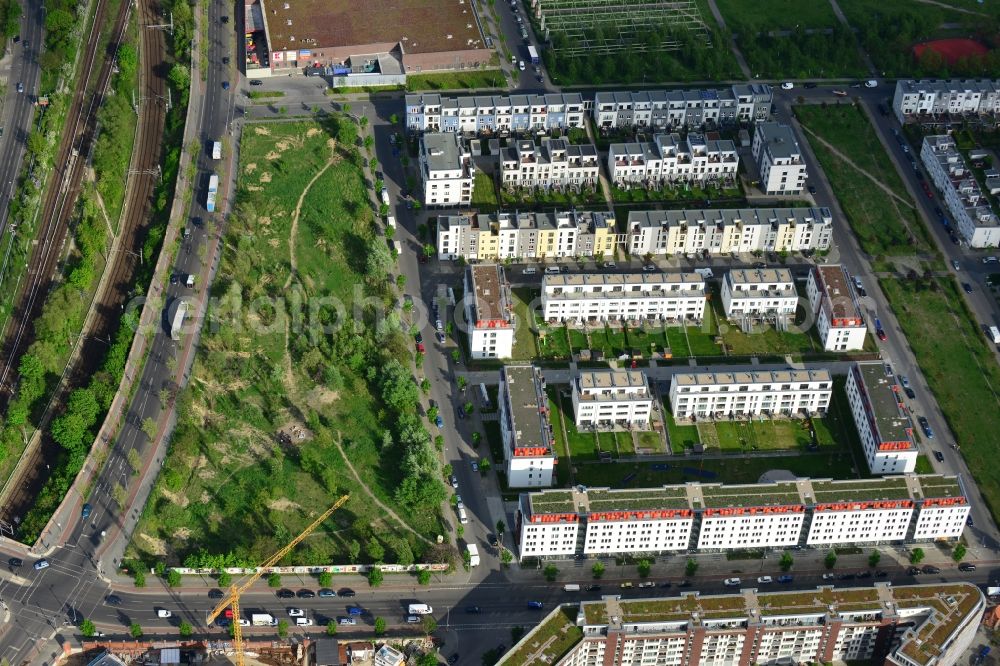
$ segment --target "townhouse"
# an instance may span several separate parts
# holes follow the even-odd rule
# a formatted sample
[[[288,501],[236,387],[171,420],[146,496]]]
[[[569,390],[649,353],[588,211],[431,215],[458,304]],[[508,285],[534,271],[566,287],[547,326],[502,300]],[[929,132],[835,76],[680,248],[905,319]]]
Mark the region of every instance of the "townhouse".
[[[833,384],[829,370],[805,370],[677,373],[673,376],[669,393],[671,411],[676,421],[689,420],[701,421],[765,415],[772,416],[782,415],[787,416],[825,414],[832,396]]]
[[[938,118],[996,115],[1000,110],[1000,80],[899,80],[896,84],[892,105],[893,112],[899,122],[933,120]]]
[[[644,430],[648,429],[653,406],[653,396],[645,373],[637,370],[588,370],[580,373],[572,382],[572,400],[575,422],[578,429],[595,428],[624,428]]]
[[[947,135],[933,135],[924,137],[921,149],[921,158],[933,183],[943,196],[944,202],[954,221],[955,227],[971,248],[1000,247],[1000,218],[994,213],[975,176],[969,168],[951,136]]]
[[[543,137],[539,147],[532,139],[518,140],[512,146],[502,149],[499,158],[502,185],[506,188],[517,188],[534,187],[547,189],[553,187],[577,187],[592,186],[596,184],[600,167],[597,149],[593,144],[573,145],[566,140]]]
[[[698,254],[721,255],[737,253],[770,252],[784,252],[828,249],[832,241],[833,218],[829,208],[816,208],[704,209],[665,211],[630,211],[624,241],[633,256],[653,255]]]
[[[900,388],[889,365],[876,361],[854,363],[848,375],[846,392],[851,411],[866,457],[870,471],[874,474],[897,474],[911,472],[915,469],[918,455],[918,449],[913,439],[912,423],[903,402]]]
[[[547,397],[545,393],[545,383],[540,370],[530,365],[508,365],[501,369],[499,396],[499,418],[504,451],[505,470],[509,486],[513,488],[546,487],[551,485],[556,457],[554,453],[552,428],[549,418]]]
[[[629,666],[652,664],[659,666],[753,666],[758,664],[865,663],[892,666],[946,666],[960,662],[972,648],[987,604],[978,586],[964,582],[922,585],[894,585],[883,582],[856,588],[819,587],[811,590],[769,590],[745,580],[743,589],[719,596],[683,590],[679,596],[633,599],[608,594],[599,599],[558,605],[499,660],[499,666],[531,666],[542,663],[558,666]]]
[[[536,131],[564,130],[584,127],[586,112],[589,105],[578,93],[532,95],[514,95],[447,97],[432,93],[422,93],[405,95],[406,117],[406,126],[409,132],[455,132],[470,135],[481,135],[521,133]]]
[[[614,143],[610,145],[607,160],[611,180],[618,186],[640,185],[645,187],[676,183],[732,183],[736,178],[739,162],[736,146],[732,141],[706,137],[703,133],[690,133],[684,138],[675,133],[656,135],[652,143]]]
[[[826,351],[849,351],[862,349],[867,335],[867,327],[852,283],[844,267],[840,265],[818,265],[810,272],[806,288],[812,314],[815,318],[817,330]]]
[[[471,204],[473,184],[473,169],[469,152],[463,146],[461,140],[456,134],[438,133],[429,133],[422,136],[420,144],[419,164],[424,186],[424,203],[428,206],[467,206]]]
[[[744,318],[783,318],[795,313],[798,302],[798,294],[791,273],[789,269],[768,269],[732,269],[723,278],[722,299],[726,317],[732,320]]]
[[[841,481],[801,478],[790,481],[736,485],[692,482],[648,488],[617,489],[578,487],[520,494],[514,531],[520,558],[622,555],[649,555],[668,552],[715,552],[732,550],[804,547],[829,547],[845,544],[919,543],[960,538],[972,506],[960,477],[908,474],[894,477]]]
[[[510,287],[503,268],[495,264],[479,264],[466,267],[464,282],[465,304],[464,310],[470,353],[473,359],[511,358],[514,343],[515,325]]]
[[[770,117],[773,95],[770,86],[763,84],[738,84],[726,89],[678,90],[664,91],[618,91],[596,92],[592,108],[592,116],[595,126],[600,130],[632,128],[639,129],[649,128],[658,131],[700,127],[706,125],[730,125],[762,121]]]
[[[584,273],[545,275],[542,284],[542,316],[549,322],[564,322],[575,325],[593,324],[608,321],[636,322],[647,321],[702,321],[706,301],[704,277],[697,273],[642,273]]]
[[[807,175],[806,165],[793,131],[790,126],[772,122],[765,122],[756,124],[751,148],[760,176],[760,189],[768,195],[797,195],[804,189]]]
[[[551,213],[533,212],[500,212],[491,214],[469,213],[437,217],[437,248],[440,259],[454,260],[460,257],[467,261],[538,260],[578,257],[599,257],[612,254],[619,241],[614,216],[612,212],[571,210]]]

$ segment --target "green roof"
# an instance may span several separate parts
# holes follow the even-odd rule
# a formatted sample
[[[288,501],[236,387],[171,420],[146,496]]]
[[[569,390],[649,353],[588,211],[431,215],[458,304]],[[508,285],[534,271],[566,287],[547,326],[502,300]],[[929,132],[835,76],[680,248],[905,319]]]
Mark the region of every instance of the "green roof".
[[[701,486],[702,494],[705,508],[716,508],[739,507],[793,505],[801,504],[802,500],[795,483],[776,483],[772,484],[738,485],[719,485]]]
[[[577,508],[573,500],[573,495],[571,491],[545,491],[538,493],[533,493],[529,495],[532,514],[577,513]]]
[[[813,499],[815,503],[827,503],[843,501],[866,501],[911,499],[911,494],[905,478],[884,478],[865,481],[838,482],[824,481],[815,481],[811,483],[814,493]]]
[[[540,664],[554,664],[582,639],[582,629],[576,626],[575,609],[563,607],[554,611],[539,625],[517,643],[512,651],[507,653],[498,663],[508,666],[516,666]]]
[[[919,483],[924,498],[938,498],[961,497],[965,495],[958,481],[957,477],[933,476],[920,476]]]
[[[690,508],[685,487],[681,486],[666,487],[629,490],[613,490],[601,489],[588,491],[589,507],[591,511],[644,510],[669,509],[685,509]]]

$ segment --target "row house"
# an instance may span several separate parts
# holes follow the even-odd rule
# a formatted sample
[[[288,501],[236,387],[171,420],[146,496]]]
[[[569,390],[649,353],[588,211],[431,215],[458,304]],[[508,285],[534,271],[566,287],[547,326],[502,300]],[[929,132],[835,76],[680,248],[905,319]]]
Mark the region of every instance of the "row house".
[[[597,149],[593,144],[573,145],[566,140],[543,137],[541,145],[537,145],[531,140],[520,140],[500,153],[501,182],[504,187],[514,188],[537,187],[541,188],[594,186],[597,182],[600,167]]]
[[[677,421],[688,420],[707,421],[765,415],[783,415],[787,416],[825,414],[832,397],[833,383],[829,370],[783,370],[777,371],[709,372],[681,373],[674,375],[669,393],[669,400],[673,416]]]
[[[559,130],[584,127],[587,105],[579,93],[527,95],[510,95],[446,97],[433,93],[406,94],[406,126],[409,132],[454,132],[472,135],[487,135]]]
[[[725,89],[679,90],[663,91],[612,91],[596,93],[591,114],[595,125],[599,130],[625,129],[651,129],[659,131],[701,127],[705,125],[730,125],[763,121],[770,117],[773,95],[770,86],[763,84],[738,84]]]
[[[992,210],[989,199],[984,194],[975,176],[970,169],[952,137],[947,135],[924,136],[921,149],[921,158],[933,183],[942,194],[945,205],[954,220],[955,227],[971,248],[1000,247],[1000,219]]]
[[[724,310],[727,318],[734,320],[747,317],[756,318],[783,317],[795,314],[798,303],[798,294],[790,270],[786,269],[732,269],[725,276],[722,287],[722,297]]]
[[[470,355],[475,359],[503,359],[511,357],[514,343],[515,327],[512,297],[504,269],[496,264],[479,264],[467,267],[465,274],[464,291],[466,295],[464,312],[469,344]]]
[[[644,186],[654,186],[666,183],[677,183],[732,182],[736,178],[739,162],[736,146],[731,140],[707,139],[704,134],[689,133],[685,139],[676,133],[657,135],[652,143],[611,143],[608,154],[608,170],[613,182],[618,186],[634,184]]]
[[[597,273],[545,275],[542,285],[542,315],[546,321],[581,325],[612,321],[699,321],[703,320],[706,301],[704,277],[697,273],[669,273],[644,272],[640,273]]]
[[[995,116],[1000,110],[1000,80],[899,80],[896,84],[892,105],[894,114],[901,124],[911,120],[928,120],[951,117],[961,117],[990,115]]]
[[[653,406],[653,396],[645,373],[639,370],[591,370],[582,372],[572,380],[572,399],[575,422],[578,429],[601,427],[620,427],[643,430],[648,429]]]

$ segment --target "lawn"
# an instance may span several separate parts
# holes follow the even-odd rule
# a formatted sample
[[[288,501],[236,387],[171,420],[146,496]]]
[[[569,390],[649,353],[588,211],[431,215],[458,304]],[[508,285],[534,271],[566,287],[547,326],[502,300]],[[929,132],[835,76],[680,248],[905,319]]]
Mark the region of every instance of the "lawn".
[[[555,453],[563,462],[556,466],[556,485],[562,487],[568,485],[570,478],[570,466],[567,461],[570,454],[561,425],[561,412],[558,408],[558,394],[555,385],[547,385],[546,391],[550,413],[550,419],[555,441]],[[497,459],[497,462],[503,461],[502,457]]]
[[[599,350],[603,352],[605,358],[616,358],[625,353],[626,348],[625,339],[625,335],[621,327],[617,327],[606,326],[602,328],[590,329],[589,333],[592,350]]]
[[[805,127],[814,132],[870,174],[872,179],[833,153],[818,141],[812,139],[810,143],[864,251],[874,258],[884,255],[904,255],[928,252],[927,233],[909,196],[902,193],[902,202],[886,193],[877,183],[884,184],[894,192],[902,192],[899,176],[874,134],[870,124],[860,111],[817,107],[797,106],[795,111]],[[837,113],[837,121],[818,121],[816,117],[825,113]],[[854,137],[855,133],[867,137],[862,141]]]
[[[653,431],[643,431],[638,433],[639,447],[644,450],[644,453],[650,454],[665,453],[662,439],[660,433]]]
[[[540,357],[546,359],[569,359],[571,355],[569,339],[569,335],[565,326],[561,325],[545,325],[539,329],[538,344],[540,352]]]
[[[497,199],[492,177],[486,173],[476,168],[474,177],[472,199],[472,206],[486,212],[495,210],[497,206]]]
[[[739,420],[735,421],[719,421],[714,424],[720,444],[720,448],[723,452],[774,451],[808,450],[812,440],[805,421],[798,419],[755,420],[751,422]]]
[[[829,3],[802,3],[797,0],[758,0],[752,4],[737,0],[717,0],[717,5],[728,25],[738,25],[757,32],[773,30],[777,28],[793,28],[798,25],[804,28],[830,28],[837,24],[837,20]]]
[[[448,90],[492,88],[503,88],[506,84],[506,79],[501,70],[496,69],[488,70],[474,70],[462,72],[449,72],[429,74],[408,74],[406,85],[407,91]]]
[[[1000,518],[1000,465],[996,464],[996,433],[1000,431],[1000,397],[997,392],[1000,382],[1000,370],[978,324],[968,312],[954,282],[948,279],[935,280],[931,289],[927,281],[884,278],[880,283],[898,319],[926,379],[955,437],[968,466],[996,521]]]
[[[412,397],[409,419],[415,418],[417,388],[407,388],[411,343],[392,312],[375,332],[374,319],[342,322],[332,303],[340,303],[348,314],[360,294],[369,308],[395,299],[387,277],[392,261],[383,240],[377,237],[353,121],[333,116],[321,123],[249,124],[243,133],[236,210],[227,222],[221,265],[212,288],[211,324],[204,328],[191,373],[190,386],[178,397],[178,421],[170,450],[130,546],[130,555],[177,565],[192,554],[230,555],[235,562],[260,561],[283,545],[344,492],[352,498],[284,561],[309,564],[379,559],[380,544],[386,561],[411,561],[429,548],[431,538],[443,532],[438,507],[445,494],[435,455],[429,452],[424,500],[405,501],[399,493],[410,485],[412,466],[402,460],[419,445],[430,449],[429,438],[405,450],[385,417],[387,392],[365,374],[371,368],[400,368],[392,386]],[[394,509],[402,523],[384,513],[372,496]],[[363,556],[354,551],[355,542],[365,545]]]
[[[512,353],[512,360],[531,360],[538,356],[538,349],[536,345],[536,334],[533,322],[533,316],[529,310],[529,305],[538,295],[538,290],[527,288],[512,289],[515,318],[515,338]]]
[[[683,454],[686,448],[692,448],[701,441],[698,432],[697,426],[693,425],[678,425],[669,411],[669,400],[665,399],[664,402],[668,436],[670,443],[671,449],[674,453]]]
[[[561,394],[569,391],[569,385],[549,385],[548,388],[551,405],[553,409],[553,428],[559,421],[558,413],[561,417],[566,430],[568,447],[573,460],[597,460],[597,439],[593,432],[579,432],[575,424],[571,398]]]
[[[663,352],[669,345],[664,326],[649,325],[645,328],[624,328],[626,349],[637,352],[643,357],[649,358],[654,352]]]

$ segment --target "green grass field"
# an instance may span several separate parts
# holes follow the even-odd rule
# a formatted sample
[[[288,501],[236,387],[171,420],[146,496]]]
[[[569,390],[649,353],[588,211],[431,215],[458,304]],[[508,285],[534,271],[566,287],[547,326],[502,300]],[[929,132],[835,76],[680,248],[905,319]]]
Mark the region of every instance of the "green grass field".
[[[525,288],[512,289],[515,318],[515,338],[512,353],[512,360],[532,360],[538,355],[538,349],[536,345],[536,338],[532,323],[532,316],[527,305],[537,296],[537,290]]]
[[[935,280],[936,288],[930,289],[925,281],[907,281],[885,278],[880,283],[902,327],[932,391],[960,447],[967,464],[995,519],[1000,519],[1000,465],[996,465],[996,438],[1000,428],[1000,369],[976,322],[967,312],[956,284],[948,279]]]
[[[716,4],[728,24],[739,25],[741,29],[745,28],[757,31],[766,31],[781,28],[791,29],[798,25],[804,28],[830,28],[837,24],[837,20],[829,3],[822,2],[814,3],[802,3],[795,0],[759,0],[751,4],[737,0],[716,0]]]
[[[472,206],[481,209],[486,212],[495,210],[497,203],[496,192],[494,188],[492,178],[483,171],[476,169],[474,177],[472,199]]]
[[[501,70],[497,69],[489,70],[475,70],[463,72],[448,72],[429,74],[407,74],[406,89],[410,91],[473,89],[484,88],[503,88],[506,84],[506,80]]]
[[[349,314],[357,293],[375,302],[365,282],[366,260],[375,237],[369,193],[354,143],[357,128],[348,121],[331,118],[325,123],[248,124],[243,136],[236,212],[228,219],[221,266],[213,288],[212,324],[204,328],[188,388],[178,399],[179,420],[168,456],[132,541],[132,554],[176,564],[187,555],[203,551],[259,561],[284,544],[345,491],[352,498],[287,559],[300,563],[345,562],[355,540],[364,544],[375,538],[386,547],[386,561],[393,561],[407,546],[419,554],[433,536],[443,533],[438,513],[396,503],[393,496],[402,479],[398,456],[385,454],[385,416],[363,375],[368,329],[359,325],[325,332],[319,325],[334,323],[334,309],[310,309],[309,304],[338,300]],[[406,525],[399,523],[375,505],[369,493],[394,509]],[[408,342],[401,334],[384,345],[402,345],[401,355],[409,356]],[[346,454],[361,481],[346,466]]]

